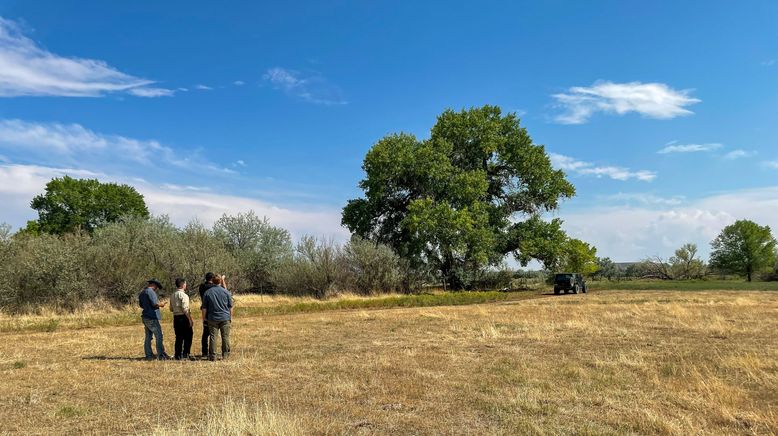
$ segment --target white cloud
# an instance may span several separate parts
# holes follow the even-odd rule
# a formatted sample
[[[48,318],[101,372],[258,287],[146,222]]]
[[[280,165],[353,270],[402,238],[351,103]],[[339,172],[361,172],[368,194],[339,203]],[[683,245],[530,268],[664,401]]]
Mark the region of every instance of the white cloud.
[[[765,161],[763,165],[769,168],[776,169],[778,169],[778,160],[774,160],[772,161]]]
[[[649,193],[620,193],[602,197],[608,201],[615,201],[631,203],[636,203],[644,205],[656,205],[673,206],[682,204],[686,198],[682,196],[662,197]]]
[[[241,86],[245,85],[245,82],[241,80],[237,80],[232,83],[236,86]]]
[[[75,155],[103,151],[108,151],[118,156],[141,161],[149,159],[153,154],[157,157],[162,156],[166,161],[175,160],[173,150],[153,140],[138,140],[117,135],[106,135],[94,132],[78,124],[43,123],[31,122],[15,119],[0,119],[0,148],[15,149],[23,149],[28,152],[39,152],[45,154]]]
[[[22,226],[27,220],[35,218],[34,211],[28,207],[32,197],[44,191],[45,185],[51,178],[65,176],[95,178],[105,181],[133,184],[144,197],[151,212],[156,215],[167,214],[176,225],[184,225],[195,218],[206,224],[210,225],[225,213],[232,214],[254,210],[259,216],[267,216],[273,224],[286,228],[296,237],[308,234],[333,237],[339,240],[347,240],[348,232],[340,226],[340,210],[319,208],[294,208],[278,206],[261,200],[222,193],[209,192],[207,188],[169,184],[156,185],[139,178],[114,176],[79,169],[59,168],[30,165],[0,165],[0,179],[4,181],[0,186],[0,201],[4,206],[2,219],[17,227]]]
[[[682,153],[705,152],[711,151],[719,149],[723,147],[723,145],[718,143],[694,144],[682,144],[668,143],[664,148],[660,149],[657,153],[661,154],[676,153]]]
[[[141,140],[118,135],[112,135],[95,132],[78,124],[49,123],[31,122],[15,119],[0,119],[0,150],[5,149],[35,157],[39,163],[61,166],[64,159],[70,165],[101,168],[126,162],[151,168],[162,165],[173,166],[179,168],[205,168],[224,173],[235,173],[234,170],[206,162],[195,153],[181,154],[155,140]]]
[[[97,97],[114,92],[128,92],[134,95],[144,97],[156,97],[168,94],[161,88],[149,88],[153,81],[136,77],[119,71],[104,62],[99,60],[59,56],[40,47],[32,40],[23,34],[21,27],[13,21],[0,17],[0,97],[37,96]]]
[[[145,87],[140,88],[135,88],[128,90],[130,94],[141,97],[155,97],[172,96],[175,94],[175,90],[161,88]]]
[[[750,151],[741,149],[736,149],[731,151],[730,151],[723,156],[724,159],[731,160],[742,158],[752,157],[758,154],[754,151]]]
[[[776,64],[776,59],[771,59],[761,62],[762,67],[763,66],[768,66],[766,67],[772,66]]]
[[[651,171],[644,170],[632,171],[627,168],[612,166],[596,166],[592,163],[583,161],[567,156],[555,153],[550,153],[549,155],[553,166],[560,169],[573,172],[582,175],[593,175],[599,177],[608,177],[615,180],[625,181],[631,179],[635,179],[641,181],[653,181],[656,177],[656,173]]]
[[[639,82],[617,83],[606,81],[597,81],[590,87],[572,87],[567,92],[553,95],[559,106],[566,111],[555,118],[557,122],[565,124],[582,124],[588,121],[593,114],[599,112],[623,115],[627,113],[634,112],[650,118],[663,119],[669,119],[693,113],[685,107],[702,101],[696,98],[690,97],[690,90],[676,90],[663,83],[643,83]]]
[[[311,103],[330,105],[342,105],[347,103],[342,94],[340,88],[331,83],[322,76],[317,74],[309,75],[304,75],[297,71],[276,67],[268,70],[262,78],[267,81],[276,89],[280,90],[290,95]]]
[[[654,255],[669,257],[675,249],[687,242],[696,243],[705,258],[710,253],[710,243],[724,227],[739,219],[749,219],[761,224],[778,230],[778,216],[774,213],[778,208],[778,186],[724,193],[686,202],[682,205],[668,205],[650,204],[640,207],[619,206],[615,207],[597,207],[570,213],[561,212],[561,217],[565,222],[564,227],[572,236],[586,240],[598,247],[598,255],[610,257],[617,261],[635,261]]]
[[[209,86],[201,84],[199,84],[195,86],[196,89],[201,90],[212,90],[213,88]]]

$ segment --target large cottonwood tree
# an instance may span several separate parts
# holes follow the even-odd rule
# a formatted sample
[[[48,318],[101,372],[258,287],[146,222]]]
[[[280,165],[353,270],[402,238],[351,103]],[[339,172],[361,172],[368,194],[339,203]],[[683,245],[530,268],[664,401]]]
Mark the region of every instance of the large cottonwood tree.
[[[448,109],[440,115],[426,141],[404,133],[388,135],[377,142],[366,155],[363,165],[366,176],[359,184],[365,197],[350,200],[343,210],[343,224],[360,237],[388,244],[402,256],[417,265],[427,264],[439,271],[445,282],[455,288],[467,287],[472,274],[487,265],[499,263],[507,254],[513,254],[523,265],[535,258],[551,265],[558,253],[552,241],[565,239],[560,220],[544,221],[540,215],[557,208],[560,200],[574,196],[575,190],[562,171],[553,168],[543,146],[534,143],[514,113],[503,115],[499,107],[486,106],[457,112]]]

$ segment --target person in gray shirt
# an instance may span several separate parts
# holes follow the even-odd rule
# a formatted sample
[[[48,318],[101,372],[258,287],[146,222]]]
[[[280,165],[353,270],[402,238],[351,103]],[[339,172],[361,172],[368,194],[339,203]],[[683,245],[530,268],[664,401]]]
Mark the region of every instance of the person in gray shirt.
[[[144,325],[145,336],[144,343],[145,360],[153,360],[154,356],[152,350],[152,338],[156,338],[157,359],[161,360],[166,360],[170,358],[165,352],[163,340],[162,329],[160,324],[161,314],[159,309],[165,306],[165,303],[159,301],[157,295],[157,291],[162,289],[161,283],[157,280],[153,278],[147,281],[147,285],[139,295],[139,305],[142,309],[141,319]]]
[[[224,276],[215,276],[212,281],[215,286],[208,289],[204,294],[201,308],[202,314],[202,319],[207,322],[209,330],[208,359],[212,361],[215,361],[215,354],[216,336],[218,332],[221,336],[221,341],[222,359],[228,359],[230,352],[230,336],[231,322],[233,315],[233,299],[231,294],[225,289]]]

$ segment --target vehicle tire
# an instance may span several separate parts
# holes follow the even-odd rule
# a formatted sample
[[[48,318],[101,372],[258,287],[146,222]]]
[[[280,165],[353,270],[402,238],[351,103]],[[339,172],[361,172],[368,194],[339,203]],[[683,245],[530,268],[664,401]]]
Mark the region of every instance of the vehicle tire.
[[[585,293],[587,293],[587,287],[585,284],[582,288],[582,292]]]
[[[579,289],[578,285],[575,285],[572,291],[574,295],[579,293]]]
[[[554,293],[555,295],[559,295],[560,293],[560,289],[558,287],[554,287]]]

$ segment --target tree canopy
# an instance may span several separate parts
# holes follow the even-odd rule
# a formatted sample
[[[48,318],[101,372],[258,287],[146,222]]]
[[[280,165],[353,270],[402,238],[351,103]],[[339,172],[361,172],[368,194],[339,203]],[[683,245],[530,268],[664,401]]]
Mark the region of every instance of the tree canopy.
[[[549,247],[537,235],[562,235],[559,219],[547,223],[539,217],[542,213],[556,209],[561,199],[572,197],[576,193],[563,172],[553,168],[543,145],[535,145],[515,114],[504,115],[496,105],[459,111],[447,110],[439,116],[428,140],[422,140],[405,133],[388,135],[377,142],[366,155],[363,165],[366,176],[359,184],[365,197],[350,200],[343,210],[343,224],[360,237],[390,245],[401,256],[418,265],[427,264],[441,272],[444,281],[457,288],[466,287],[473,272],[487,264],[495,264],[511,253],[524,265],[531,260],[549,257]]]
[[[770,269],[776,263],[776,241],[772,234],[769,226],[761,226],[749,220],[739,220],[724,228],[717,238],[711,243],[712,249],[710,264],[713,268],[721,271],[746,276],[747,280],[751,282],[753,274]]]
[[[36,233],[40,232],[56,234],[61,234],[81,230],[91,233],[97,228],[116,221],[124,217],[137,218],[148,218],[149,213],[142,195],[131,186],[112,183],[102,183],[95,179],[75,179],[68,176],[52,179],[46,186],[46,193],[33,198],[30,206],[40,214],[38,220],[29,222],[27,228],[29,232]]]

